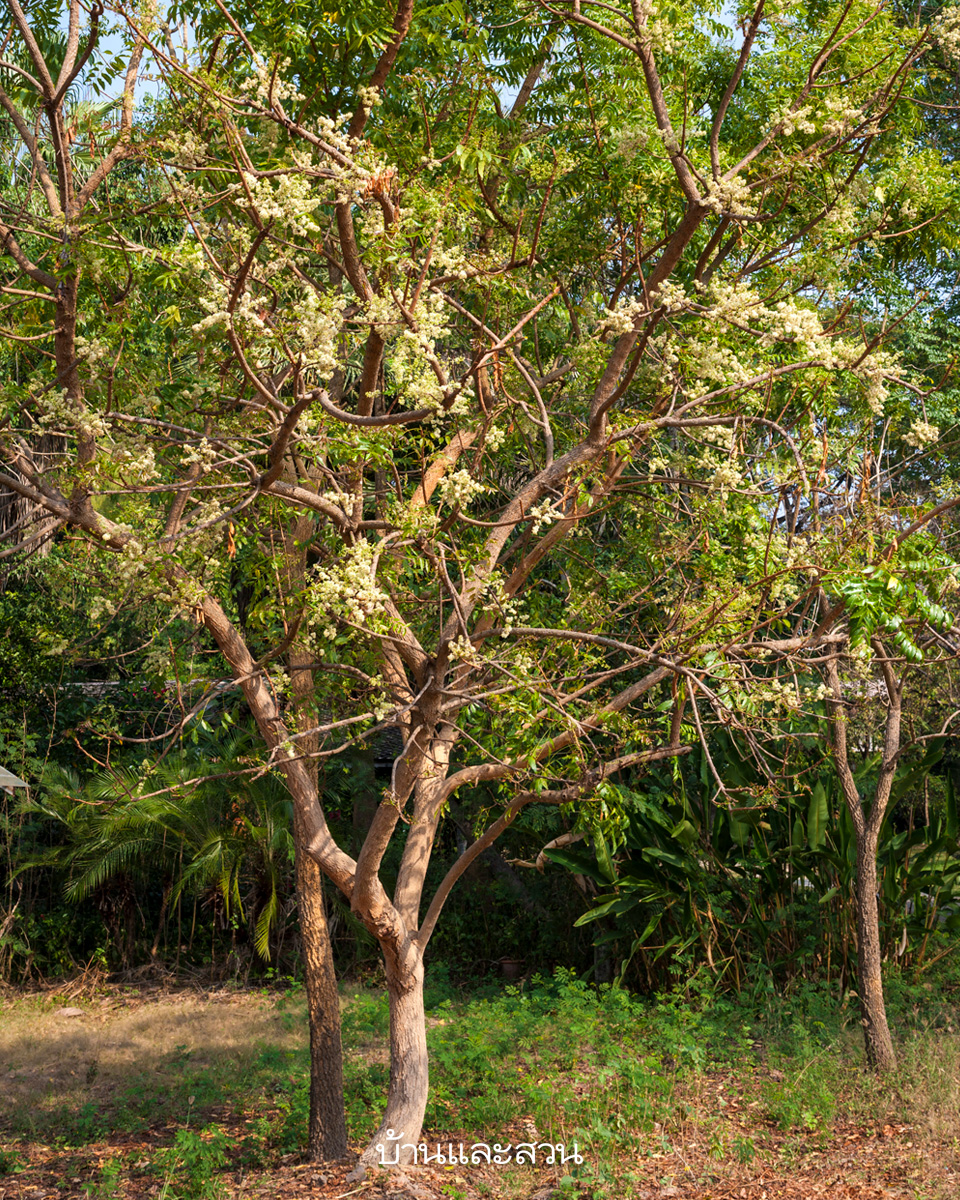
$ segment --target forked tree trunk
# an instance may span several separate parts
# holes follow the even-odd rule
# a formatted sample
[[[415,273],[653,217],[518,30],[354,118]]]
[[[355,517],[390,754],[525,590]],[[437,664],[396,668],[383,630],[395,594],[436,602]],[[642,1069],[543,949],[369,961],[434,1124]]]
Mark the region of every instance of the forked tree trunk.
[[[343,1158],[348,1150],[343,1087],[341,1030],[339,998],[324,900],[320,868],[305,850],[302,823],[295,811],[294,827],[298,912],[303,955],[310,1038],[310,1102],[308,1136],[308,1156],[316,1162]]]
[[[896,1065],[896,1057],[886,1015],[882,981],[881,954],[877,895],[876,838],[865,834],[857,839],[857,874],[855,890],[855,910],[858,946],[858,982],[867,1060],[871,1067],[882,1072],[892,1070]]]

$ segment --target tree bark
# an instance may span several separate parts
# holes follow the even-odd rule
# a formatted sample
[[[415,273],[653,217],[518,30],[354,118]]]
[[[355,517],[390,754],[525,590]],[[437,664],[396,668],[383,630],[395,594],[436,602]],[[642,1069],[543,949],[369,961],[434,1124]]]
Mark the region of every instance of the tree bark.
[[[882,978],[877,891],[876,838],[866,836],[857,840],[857,875],[855,891],[859,995],[862,1012],[867,1063],[879,1072],[891,1071],[896,1065],[896,1057],[886,1015]]]
[[[344,1102],[340,1010],[331,939],[326,916],[321,868],[309,851],[310,840],[301,808],[295,802],[293,827],[299,923],[303,956],[310,1036],[310,1106],[308,1132],[308,1154],[315,1162],[344,1158],[348,1150]],[[302,733],[298,741],[315,800],[319,803],[318,735],[309,731],[316,725],[316,697],[312,663],[314,657],[297,637],[287,653],[296,728]],[[312,521],[302,515],[295,520],[283,540],[284,557],[283,566],[290,592],[294,595],[303,585],[306,563],[305,547],[312,533]]]
[[[298,909],[301,943],[303,954],[310,1037],[310,1106],[308,1136],[308,1156],[315,1161],[335,1160],[344,1157],[348,1150],[344,1102],[339,997],[326,915],[320,868],[307,852],[302,822],[295,810],[294,831]]]
[[[423,957],[417,948],[410,943],[400,959],[385,948],[390,1024],[390,1075],[386,1110],[378,1128],[362,1155],[355,1174],[361,1178],[365,1168],[382,1164],[393,1165],[413,1162],[414,1147],[419,1140],[425,1114],[429,1087],[429,1071],[425,1029]]]
[[[869,815],[865,812],[849,760],[847,740],[847,721],[837,655],[831,657],[826,667],[826,678],[833,694],[829,707],[829,730],[834,759],[845,802],[854,825],[856,852],[855,914],[857,932],[858,988],[863,1018],[865,1049],[868,1065],[879,1072],[891,1071],[896,1065],[896,1057],[886,1015],[882,981],[882,967],[877,896],[877,851],[880,831],[891,799],[900,746],[902,699],[902,680],[897,680],[880,639],[873,639],[872,644],[881,667],[887,694],[883,757]]]

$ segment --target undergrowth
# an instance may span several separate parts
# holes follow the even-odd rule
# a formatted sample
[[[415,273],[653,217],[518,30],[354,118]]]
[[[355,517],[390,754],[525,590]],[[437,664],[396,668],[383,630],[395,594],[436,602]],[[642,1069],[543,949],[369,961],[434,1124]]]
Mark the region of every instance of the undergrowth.
[[[712,1171],[826,1143],[838,1122],[915,1121],[949,1142],[960,1135],[960,1039],[952,980],[933,992],[928,981],[891,977],[890,1011],[901,1057],[895,1088],[864,1073],[856,996],[835,997],[825,988],[805,983],[784,996],[756,993],[749,999],[717,995],[701,976],[652,1000],[639,1000],[617,988],[594,988],[565,970],[553,976],[460,999],[441,972],[427,993],[431,1084],[423,1141],[576,1144],[585,1162],[569,1177],[598,1196],[629,1183],[629,1164],[668,1158],[683,1146],[705,1146]],[[113,1200],[128,1173],[154,1174],[162,1200],[219,1200],[224,1171],[265,1168],[305,1149],[309,1103],[305,1003],[296,991],[273,1005],[275,1038],[220,1057],[180,1044],[165,1051],[164,1071],[129,1075],[123,1087],[72,1108],[38,1109],[15,1118],[10,1131],[20,1139],[47,1138],[65,1147],[93,1146],[114,1131],[165,1127],[168,1143],[134,1166],[117,1157],[106,1159],[84,1187],[91,1200]],[[348,1130],[354,1146],[368,1138],[380,1119],[388,1082],[386,1006],[383,994],[356,989],[346,1002],[343,1023]],[[0,1153],[0,1173],[18,1171],[20,1153],[15,1145]]]

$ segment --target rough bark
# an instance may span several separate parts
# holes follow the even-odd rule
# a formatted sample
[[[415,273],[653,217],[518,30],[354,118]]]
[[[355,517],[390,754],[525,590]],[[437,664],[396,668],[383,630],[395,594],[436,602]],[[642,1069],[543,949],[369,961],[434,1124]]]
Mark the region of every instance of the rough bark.
[[[303,816],[295,804],[293,825],[298,908],[310,1034],[310,1104],[307,1153],[317,1162],[344,1157],[348,1150],[344,1102],[340,1009],[332,947],[326,915],[321,871],[318,862],[308,853],[309,840]],[[315,755],[318,748],[317,734],[307,732],[315,726],[315,689],[311,653],[296,639],[287,655],[301,752],[308,756],[304,762],[315,793],[319,801],[319,772]],[[312,530],[309,518],[300,516],[284,541],[285,562],[291,594],[302,585],[306,563],[304,547]]]
[[[882,978],[877,895],[876,839],[867,837],[857,843],[857,876],[855,894],[859,995],[862,1014],[867,1063],[874,1069],[881,1072],[892,1070],[896,1065],[896,1057],[886,1015]]]
[[[844,799],[854,826],[856,850],[855,916],[857,931],[858,988],[863,1020],[866,1057],[869,1065],[881,1073],[895,1068],[896,1058],[886,1014],[882,980],[882,960],[880,944],[876,857],[880,831],[890,802],[899,754],[902,704],[902,680],[896,679],[882,643],[874,638],[873,647],[878,656],[887,693],[883,756],[872,802],[867,812],[864,808],[849,760],[847,740],[847,721],[837,656],[831,657],[825,672],[832,692],[830,705],[829,728],[834,760]]]
[[[416,948],[410,943],[401,957],[385,952],[390,1022],[390,1074],[386,1109],[380,1125],[360,1159],[354,1178],[362,1177],[366,1168],[384,1163],[391,1165],[410,1163],[422,1129],[429,1089],[429,1072],[425,1028],[423,958]]]
[[[295,816],[294,826],[297,894],[301,944],[303,955],[310,1038],[310,1106],[308,1136],[308,1155],[315,1162],[343,1158],[348,1150],[344,1103],[340,1011],[332,948],[326,916],[320,868],[306,851],[302,821]]]

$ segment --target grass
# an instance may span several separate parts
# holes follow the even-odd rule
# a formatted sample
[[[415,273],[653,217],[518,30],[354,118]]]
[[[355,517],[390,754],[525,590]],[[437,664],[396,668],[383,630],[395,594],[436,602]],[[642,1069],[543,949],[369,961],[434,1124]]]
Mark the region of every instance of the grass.
[[[4,1004],[0,1036],[0,1125],[19,1135],[77,1145],[97,1139],[109,1130],[140,1131],[155,1123],[178,1119],[190,1106],[209,1112],[246,1092],[275,1082],[279,1074],[302,1068],[305,1005],[300,1001],[277,1003],[276,998],[225,995],[209,1001],[187,993],[171,993],[158,1004],[135,997],[108,997],[82,1004],[83,1016],[64,1016],[58,1003],[25,998]]]
[[[706,995],[669,994],[644,1004],[614,990],[600,992],[563,974],[460,1001],[443,985],[427,993],[432,1082],[424,1142],[577,1143],[585,1163],[553,1173],[566,1194],[625,1198],[658,1185],[705,1197],[712,1188],[774,1179],[859,1178],[881,1169],[917,1198],[956,1196],[960,1159],[960,1044],[956,1008],[924,990],[892,987],[901,1065],[894,1080],[880,1081],[864,1073],[856,1010],[812,987],[758,1010]],[[308,1112],[306,1013],[301,993],[283,995],[170,993],[153,999],[115,993],[82,1003],[83,1016],[65,1017],[56,1001],[21,998],[3,1003],[0,1025],[0,1176],[26,1178],[42,1159],[82,1182],[75,1194],[110,1200],[147,1193],[165,1200],[218,1200],[238,1193],[238,1181],[299,1169]],[[386,1003],[378,993],[352,988],[342,1001],[348,1122],[352,1142],[361,1145],[378,1122],[387,1084]],[[529,1168],[512,1167],[448,1178],[435,1196],[523,1198],[531,1192]]]

